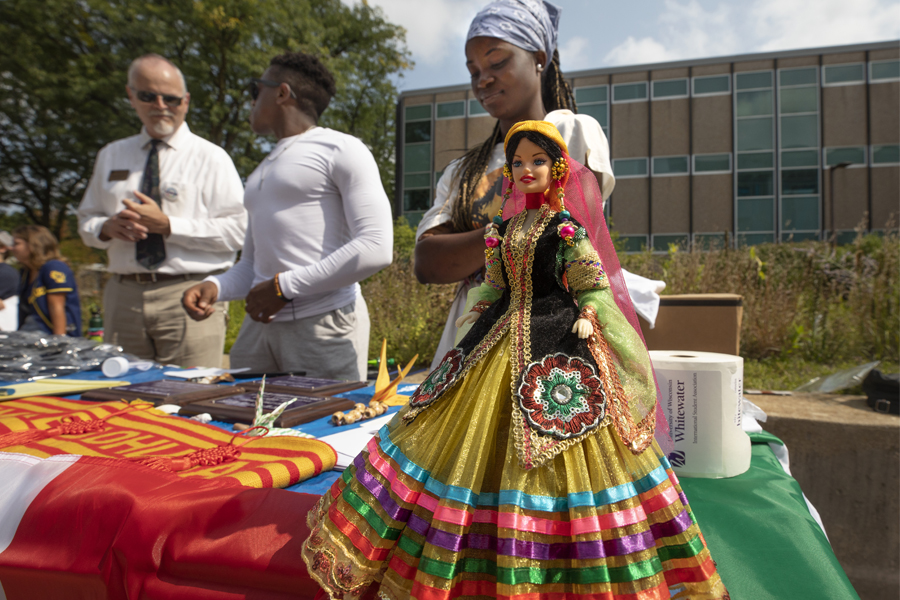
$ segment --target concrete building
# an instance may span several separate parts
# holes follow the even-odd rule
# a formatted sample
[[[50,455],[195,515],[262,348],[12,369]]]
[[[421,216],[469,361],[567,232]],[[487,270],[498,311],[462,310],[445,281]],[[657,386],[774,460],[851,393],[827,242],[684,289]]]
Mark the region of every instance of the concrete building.
[[[630,251],[648,246],[661,251],[673,243],[744,244],[828,238],[836,229],[839,241],[850,240],[859,224],[873,232],[896,227],[900,206],[900,41],[565,72],[574,88],[578,112],[593,115],[607,132],[617,183],[607,209],[613,225]],[[494,124],[466,84],[403,92],[398,105],[397,212],[416,224],[432,202],[435,184],[448,163],[487,138]]]

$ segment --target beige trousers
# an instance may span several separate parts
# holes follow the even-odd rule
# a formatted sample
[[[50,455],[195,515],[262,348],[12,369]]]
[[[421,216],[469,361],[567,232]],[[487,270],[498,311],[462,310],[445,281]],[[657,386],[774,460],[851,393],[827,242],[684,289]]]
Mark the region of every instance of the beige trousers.
[[[120,345],[126,351],[144,359],[183,366],[221,367],[225,338],[227,303],[217,303],[215,312],[206,320],[198,322],[189,318],[181,303],[183,292],[203,279],[205,275],[188,275],[186,280],[174,280],[152,283],[141,283],[131,280],[121,280],[114,274],[104,290],[104,342]]]
[[[263,324],[246,317],[230,353],[230,363],[232,368],[248,367],[253,373],[306,371],[307,376],[353,381],[366,380],[370,325],[366,303],[360,295],[355,303],[319,315],[287,321],[280,321]]]

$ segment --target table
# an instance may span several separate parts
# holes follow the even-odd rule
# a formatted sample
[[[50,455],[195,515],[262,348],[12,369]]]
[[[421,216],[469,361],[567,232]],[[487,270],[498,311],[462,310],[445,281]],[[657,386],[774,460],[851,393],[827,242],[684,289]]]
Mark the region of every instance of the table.
[[[808,510],[797,482],[783,470],[769,444],[781,444],[780,440],[767,433],[750,434],[753,444],[750,470],[742,475],[726,479],[681,478],[681,483],[733,600],[798,599],[859,599],[836,558],[826,537]],[[301,493],[321,496],[340,475],[332,471],[295,485],[277,494]],[[335,431],[327,417],[296,427],[312,435],[321,436]],[[134,383],[162,378],[162,368],[130,374],[125,378]],[[362,401],[367,400],[374,390],[370,387],[341,394]],[[102,378],[102,374],[90,372],[74,376],[81,379]],[[230,423],[213,423],[230,430]],[[409,393],[411,385],[400,393]]]

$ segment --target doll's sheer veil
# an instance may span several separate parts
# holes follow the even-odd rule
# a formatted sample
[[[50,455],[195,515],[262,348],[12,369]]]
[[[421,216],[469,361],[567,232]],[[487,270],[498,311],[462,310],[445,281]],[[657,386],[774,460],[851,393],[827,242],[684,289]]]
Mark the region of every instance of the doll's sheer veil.
[[[603,201],[596,177],[592,171],[568,156],[566,145],[555,126],[545,121],[518,122],[510,131],[507,140],[517,131],[528,130],[540,132],[559,145],[569,166],[568,178],[564,180],[564,203],[572,218],[584,227],[589,239],[601,260],[617,305],[646,346],[635,310],[631,301],[618,258],[609,234],[602,208]],[[666,455],[673,449],[673,443],[669,434],[669,428],[661,407],[658,386],[656,386],[656,397],[632,398],[629,403],[635,417],[642,418],[652,411],[656,411],[656,425],[655,438]],[[503,211],[503,218],[508,219],[525,209],[525,196],[508,179],[504,178],[504,190],[512,186],[512,193],[506,202]],[[551,194],[556,195],[556,181],[551,186]]]

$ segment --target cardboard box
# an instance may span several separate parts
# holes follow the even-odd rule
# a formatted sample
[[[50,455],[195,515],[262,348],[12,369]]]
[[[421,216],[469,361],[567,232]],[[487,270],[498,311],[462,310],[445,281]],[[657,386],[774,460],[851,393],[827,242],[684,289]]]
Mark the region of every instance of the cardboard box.
[[[650,329],[648,324],[643,318],[639,317],[644,337],[650,350],[678,350],[712,352],[726,354],[739,355],[742,312],[742,296],[734,294],[687,294],[661,296],[660,306],[654,329]]]

